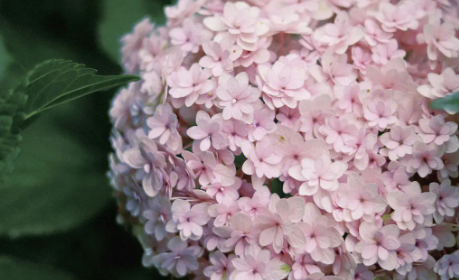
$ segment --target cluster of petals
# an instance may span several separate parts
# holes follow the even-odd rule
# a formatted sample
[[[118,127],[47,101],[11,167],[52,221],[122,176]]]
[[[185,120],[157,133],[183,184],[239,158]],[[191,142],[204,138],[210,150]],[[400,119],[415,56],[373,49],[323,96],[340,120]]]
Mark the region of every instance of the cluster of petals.
[[[122,38],[122,60],[126,72],[138,74],[142,79],[117,93],[109,113],[113,126],[109,176],[119,207],[118,222],[130,225],[143,246],[143,266],[156,268],[162,274],[193,279],[228,280],[365,280],[378,279],[411,280],[450,279],[459,277],[459,246],[456,239],[459,228],[459,144],[457,120],[453,106],[444,111],[430,109],[430,102],[459,90],[459,3],[452,0],[256,0],[237,1],[216,0],[179,0],[176,5],[165,8],[166,26],[156,26],[147,18],[137,24],[131,33]]]

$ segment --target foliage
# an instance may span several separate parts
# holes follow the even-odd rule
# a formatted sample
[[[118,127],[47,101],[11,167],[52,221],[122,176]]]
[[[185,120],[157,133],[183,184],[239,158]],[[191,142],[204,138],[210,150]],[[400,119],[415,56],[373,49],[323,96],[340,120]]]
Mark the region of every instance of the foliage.
[[[120,76],[119,56],[112,55],[120,49],[118,38],[131,29],[133,24],[147,14],[139,15],[138,11],[147,11],[149,15],[162,15],[162,5],[171,3],[164,1],[143,1],[138,10],[125,8],[137,1],[67,0],[51,0],[44,3],[32,0],[21,1],[4,0],[0,2],[0,181],[0,252],[0,279],[161,279],[157,272],[140,268],[141,250],[127,231],[117,225],[114,218],[116,211],[105,174],[108,164],[106,156],[111,147],[107,139],[111,128],[106,114],[115,90],[89,96],[72,102],[65,103],[93,92],[119,87],[136,78],[132,76]],[[12,162],[17,157],[13,172],[5,177],[6,172],[13,170]],[[121,25],[119,14],[128,20]],[[68,61],[76,61],[86,64],[90,68]],[[102,75],[96,75],[91,68],[98,69]],[[102,43],[106,35],[110,38],[106,43]],[[47,61],[34,68],[39,63]],[[49,109],[46,114],[40,114]]]

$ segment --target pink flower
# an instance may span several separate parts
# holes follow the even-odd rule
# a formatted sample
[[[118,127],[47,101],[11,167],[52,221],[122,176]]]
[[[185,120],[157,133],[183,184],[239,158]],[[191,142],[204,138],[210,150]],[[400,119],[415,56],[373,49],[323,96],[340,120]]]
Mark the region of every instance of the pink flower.
[[[436,199],[436,195],[430,192],[422,193],[419,184],[411,184],[410,188],[406,188],[404,192],[395,191],[388,193],[387,200],[389,205],[394,211],[391,216],[393,220],[397,223],[398,227],[403,230],[413,230],[418,225],[423,225],[428,226],[432,225],[432,215],[435,211],[434,203]]]
[[[369,151],[373,151],[375,149],[378,139],[376,135],[371,132],[367,134],[367,130],[362,126],[358,131],[356,137],[350,137],[345,140],[345,144],[349,150],[348,153],[352,154],[354,158],[353,162],[355,167],[360,170],[365,170],[370,163],[370,158]]]
[[[424,96],[431,99],[441,98],[446,96],[458,90],[459,88],[459,75],[457,75],[452,68],[448,67],[443,70],[441,74],[429,73],[427,76],[429,83],[428,85],[422,85],[417,88],[417,91]]]
[[[271,66],[263,65],[259,65],[258,70],[261,80],[259,83],[260,87],[264,94],[263,99],[270,108],[279,108],[285,105],[291,108],[296,108],[298,101],[305,100],[310,98],[310,93],[304,88],[304,84],[307,77],[307,74],[304,68],[299,65],[286,60],[283,61],[279,60]]]
[[[324,126],[320,127],[319,131],[325,136],[325,140],[328,144],[332,145],[336,152],[348,152],[348,147],[345,146],[345,141],[348,141],[356,135],[358,130],[355,124],[354,120],[346,116],[341,116],[340,118],[332,117],[328,118]]]
[[[166,231],[173,232],[180,231],[180,238],[183,240],[191,239],[194,240],[199,240],[203,233],[203,226],[206,225],[210,217],[208,213],[208,209],[209,205],[206,203],[201,203],[197,204],[192,207],[188,201],[177,199],[172,204],[171,210],[172,212],[172,220],[168,222],[166,226]]]
[[[338,247],[343,241],[342,237],[336,229],[331,225],[326,217],[321,215],[319,210],[313,203],[306,203],[303,219],[303,223],[298,224],[305,237],[305,246],[299,247],[299,251],[305,251],[310,254],[313,260],[319,262],[326,264],[332,264],[335,259],[335,253],[333,248]]]
[[[421,42],[425,42],[427,45],[427,55],[430,60],[436,60],[438,57],[439,52],[440,52],[447,57],[457,57],[459,50],[459,39],[456,38],[455,29],[454,25],[450,22],[440,23],[440,18],[434,22],[424,25],[423,32],[422,36],[419,38]]]
[[[171,106],[168,104],[161,104],[156,107],[155,112],[153,116],[147,119],[147,124],[151,129],[148,134],[149,138],[155,139],[159,138],[158,142],[163,145],[169,146],[172,150],[176,150],[181,149],[182,145],[182,139],[180,135],[177,130],[178,125],[178,121],[177,117],[173,112]]]
[[[379,130],[383,130],[387,128],[387,127],[396,123],[397,119],[395,115],[397,111],[397,106],[398,106],[396,101],[392,99],[382,99],[377,97],[371,100],[370,100],[364,104],[364,116],[368,121],[369,126],[378,128]]]
[[[249,133],[249,129],[247,125],[241,121],[240,121],[233,119],[229,119],[231,120],[224,121],[222,125],[221,131],[226,134],[229,142],[229,146],[230,150],[234,152],[239,150],[238,149],[242,146],[242,142],[247,141],[247,137]]]
[[[297,248],[305,245],[304,235],[300,228],[296,225],[302,218],[304,214],[304,199],[297,197],[292,197],[294,198],[281,199],[272,207],[263,211],[256,217],[255,226],[260,231],[259,240],[259,244],[262,246],[266,246],[272,244],[275,252],[278,253],[283,249],[285,239],[290,246]]]
[[[398,45],[397,40],[393,39],[386,43],[384,44],[379,44],[375,46],[372,50],[372,58],[375,63],[378,63],[384,65],[388,63],[391,59],[396,58],[402,58],[406,55],[405,51],[398,48]]]
[[[429,188],[430,192],[436,195],[435,207],[435,211],[432,215],[437,223],[442,223],[445,217],[453,217],[455,213],[455,208],[459,206],[459,190],[456,186],[451,186],[451,180],[444,180],[440,185],[435,182],[430,183]]]
[[[333,24],[329,23],[319,28],[314,32],[313,37],[319,42],[327,45],[335,52],[339,54],[345,53],[349,46],[354,44],[360,40],[363,36],[363,31],[361,27],[355,26],[351,26],[348,14],[343,12],[339,12],[336,17]]]
[[[235,171],[225,165],[217,162],[213,153],[209,152],[203,152],[197,155],[187,151],[182,151],[182,155],[185,160],[187,165],[193,172],[195,177],[199,179],[199,183],[203,186],[215,183],[220,183],[224,186],[229,186],[235,183]]]
[[[422,139],[424,143],[428,144],[433,143],[436,145],[441,145],[447,142],[454,142],[454,147],[451,149],[454,153],[459,147],[459,140],[457,139],[456,132],[458,127],[457,123],[451,122],[445,122],[444,117],[440,115],[437,115],[429,119],[423,118],[419,120],[419,128],[418,133]]]
[[[394,161],[405,156],[413,153],[413,146],[416,141],[420,140],[419,136],[415,132],[414,127],[408,126],[404,127],[398,126],[394,126],[390,131],[383,134],[379,138],[381,142],[386,148],[381,150],[380,153],[389,157],[389,159]]]
[[[262,140],[265,135],[274,132],[276,129],[276,125],[274,122],[275,112],[266,107],[256,107],[255,109],[253,121],[253,125],[249,133],[248,138],[251,142],[258,141]]]
[[[348,174],[348,176],[346,185],[339,189],[337,205],[350,211],[350,217],[345,217],[346,222],[359,219],[365,215],[370,216],[385,210],[387,204],[378,193],[378,185],[371,183],[367,184],[360,176],[354,173]]]
[[[232,51],[235,50],[234,47],[229,45],[229,41],[225,41],[221,42],[211,42],[203,44],[203,50],[207,56],[203,56],[199,61],[199,63],[202,67],[211,69],[213,75],[217,77],[218,76],[225,72],[229,72],[233,70],[233,66],[234,56]]]
[[[266,187],[261,187],[254,193],[252,198],[246,197],[241,197],[239,200],[239,206],[243,212],[244,213],[249,215],[253,218],[254,218],[261,213],[263,208],[267,207],[270,199],[271,194],[268,188]]]
[[[261,24],[258,18],[260,12],[258,8],[250,6],[243,2],[238,2],[234,3],[228,2],[224,5],[223,15],[205,18],[203,22],[206,27],[213,31],[220,32],[224,32],[223,36],[227,36],[233,40],[242,48],[251,51],[255,50],[255,46],[259,36],[264,35],[269,29],[267,25]]]
[[[235,269],[230,275],[229,280],[245,279],[248,280],[280,280],[286,278],[290,271],[290,267],[283,262],[276,259],[271,258],[269,251],[260,249],[257,245],[250,245],[245,248],[244,253],[241,257],[233,259],[232,263]]]
[[[173,45],[180,46],[181,51],[188,52],[196,53],[199,51],[200,45],[212,38],[212,33],[208,30],[200,23],[191,18],[184,19],[184,21],[182,26],[170,30],[169,34]]]
[[[364,38],[370,46],[374,47],[375,46],[379,43],[383,44],[388,43],[393,36],[393,34],[389,32],[387,32],[381,29],[381,27],[378,23],[371,19],[366,19],[364,22]]]
[[[211,118],[207,112],[203,111],[198,111],[196,118],[196,122],[197,126],[192,127],[188,129],[187,133],[192,139],[200,141],[195,142],[199,147],[201,151],[208,151],[212,145],[216,149],[220,149],[224,148],[229,145],[226,135],[220,131],[222,123],[221,115],[215,115]]]
[[[255,146],[247,142],[244,142],[241,147],[244,154],[247,158],[242,167],[243,172],[248,175],[253,175],[259,178],[267,177],[268,178],[278,177],[280,173],[278,166],[282,158],[274,153],[272,151],[270,142],[267,139],[257,143]]]
[[[306,254],[296,254],[295,256],[294,263],[292,267],[292,271],[289,277],[289,280],[298,280],[303,279],[309,275],[315,273],[320,273],[321,271],[320,267],[319,267],[317,262],[314,261],[308,253],[304,253]]]
[[[358,116],[363,116],[363,110],[360,95],[361,90],[359,84],[354,82],[347,86],[338,86],[340,85],[334,87],[334,92],[337,99],[336,105],[346,113],[352,113]]]
[[[164,157],[157,149],[156,143],[152,140],[145,137],[142,141],[139,146],[124,151],[122,156],[124,160],[131,168],[138,169],[135,175],[136,179],[141,180],[143,189],[148,196],[153,197],[157,195],[162,190],[163,184],[163,169],[166,165]]]
[[[338,189],[338,179],[343,175],[347,168],[347,164],[343,162],[339,161],[332,162],[329,156],[324,154],[316,159],[305,158],[301,161],[301,165],[295,166],[289,169],[289,175],[295,179],[304,182],[300,187],[299,192],[300,195],[313,195],[321,188],[328,191],[334,191]]]
[[[375,14],[375,18],[381,22],[383,30],[387,32],[394,32],[398,29],[405,31],[409,29],[415,29],[419,27],[419,22],[414,18],[412,13],[408,9],[407,4],[406,6],[400,5],[393,5],[387,2],[384,2],[379,4],[379,11]]]
[[[393,270],[398,266],[397,261],[396,250],[401,246],[399,239],[400,231],[396,225],[387,225],[379,229],[374,225],[370,223],[362,223],[359,228],[359,232],[361,239],[355,246],[355,251],[361,255],[364,264],[367,266],[377,263],[385,270]]]
[[[156,240],[161,241],[167,236],[166,225],[172,218],[171,204],[168,198],[160,196],[156,196],[148,202],[148,208],[143,213],[144,218],[148,220],[145,224],[145,232],[148,234],[154,234]]]
[[[440,276],[441,276],[441,280],[445,280],[454,278],[459,277],[459,251],[456,251],[454,254],[450,255],[445,255],[439,260],[437,262],[434,267],[434,271]]]
[[[167,247],[171,252],[167,252],[161,253],[153,257],[152,261],[158,269],[170,271],[176,273],[180,276],[185,276],[189,271],[193,271],[198,270],[199,266],[197,258],[203,250],[198,246],[188,246],[188,242],[182,240],[178,237],[174,237],[167,243]]]
[[[252,244],[257,244],[257,237],[256,230],[254,227],[252,219],[248,216],[242,213],[237,213],[231,218],[230,226],[222,227],[218,227],[213,230],[218,235],[226,238],[221,249],[221,250],[226,251],[230,251],[234,250],[235,254],[239,256],[244,254],[245,249]]]
[[[208,95],[215,87],[215,83],[212,79],[208,79],[211,77],[211,73],[209,69],[203,69],[197,64],[193,64],[189,70],[182,68],[178,70],[171,73],[168,77],[167,82],[170,87],[169,94],[174,98],[184,98],[184,102],[187,107],[191,106],[198,101],[199,98],[202,98],[202,95]]]
[[[204,270],[204,275],[208,277],[212,280],[226,280],[227,276],[231,274],[234,268],[232,262],[236,255],[225,256],[222,252],[216,251],[210,255],[210,259],[211,265],[206,267]]]
[[[439,147],[434,145],[435,144],[425,145],[427,144],[416,142],[413,148],[413,154],[406,157],[402,159],[402,163],[406,166],[406,170],[411,173],[417,173],[424,178],[434,170],[441,170],[444,166],[441,158],[444,153],[444,146]]]
[[[241,179],[239,178],[235,178],[235,180],[234,184],[227,186],[225,186],[220,183],[211,184],[206,186],[201,187],[206,191],[206,192],[209,196],[214,197],[218,203],[222,203],[226,200],[234,201],[238,199],[239,197],[238,189],[241,187]]]
[[[334,55],[328,52],[322,56],[321,61],[321,67],[317,65],[312,65],[309,69],[309,73],[319,82],[327,82],[333,85],[339,85],[348,86],[357,79],[357,74],[353,68],[352,64],[346,64],[347,56],[343,55]]]
[[[252,104],[258,101],[261,93],[259,89],[249,85],[248,75],[245,73],[240,73],[234,77],[230,75],[222,75],[219,79],[219,87],[216,92],[217,96],[221,101],[218,102],[223,109],[222,115],[225,120],[231,119],[232,118],[243,121],[250,124],[253,120],[254,106]]]

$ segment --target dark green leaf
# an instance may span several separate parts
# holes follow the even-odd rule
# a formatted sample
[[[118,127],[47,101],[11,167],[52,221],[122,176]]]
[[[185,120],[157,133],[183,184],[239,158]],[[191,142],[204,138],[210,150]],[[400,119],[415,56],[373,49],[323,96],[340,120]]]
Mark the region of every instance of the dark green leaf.
[[[448,112],[449,113],[455,113],[459,112],[459,91],[455,92],[448,95],[446,97],[434,100],[430,103],[430,106],[434,109],[443,110]]]
[[[0,279],[17,280],[74,280],[75,278],[68,274],[50,267],[49,267],[23,260],[7,256],[0,256]]]
[[[57,129],[49,114],[41,118],[23,133],[24,139],[21,145],[22,151],[15,164],[15,170],[0,187],[0,234],[15,237],[30,235],[48,234],[63,231],[78,226],[99,212],[110,199],[110,190],[104,172],[100,170],[101,160],[65,130]]]
[[[121,46],[120,41],[121,37],[132,30],[136,23],[137,23],[147,16],[151,18],[156,24],[160,24],[164,23],[165,19],[162,6],[171,1],[157,0],[153,1],[143,0],[132,0],[128,1],[122,0],[104,0],[104,13],[98,29],[99,37],[99,44],[113,60],[119,62],[120,60]]]
[[[0,37],[0,79],[2,79],[7,67],[12,60],[12,59],[5,47],[3,43],[3,39],[4,38]]]
[[[40,113],[48,109],[58,105],[98,91],[102,91],[125,85],[130,82],[138,80],[138,76],[128,75],[112,75],[104,76],[96,75],[96,70],[85,68],[83,64],[79,64],[66,60],[50,60],[40,64],[30,71],[26,80],[26,88],[25,93],[28,97],[24,110],[27,118]]]

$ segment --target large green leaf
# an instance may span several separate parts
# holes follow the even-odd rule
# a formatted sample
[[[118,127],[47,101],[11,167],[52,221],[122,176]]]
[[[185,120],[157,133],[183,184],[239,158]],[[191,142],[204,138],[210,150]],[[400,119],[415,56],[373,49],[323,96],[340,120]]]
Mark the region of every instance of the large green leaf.
[[[104,76],[96,75],[96,70],[87,68],[82,64],[75,63],[67,60],[56,59],[47,61],[40,64],[30,71],[26,80],[26,86],[25,93],[28,97],[24,110],[27,118],[31,117],[60,104],[67,102],[98,91],[102,91],[125,85],[130,82],[138,80],[138,76],[128,75],[112,75]]]
[[[459,111],[459,91],[452,93],[443,98],[437,99],[432,101],[430,105],[432,108],[446,111],[449,113],[458,113]]]
[[[105,0],[102,19],[98,28],[99,37],[98,35],[99,44],[106,53],[115,61],[120,62],[121,45],[120,42],[121,37],[132,30],[135,24],[148,16],[157,24],[164,24],[165,18],[162,7],[162,6],[171,2],[168,0],[156,0],[152,1],[144,0],[131,0],[127,1],[123,0]]]
[[[8,256],[0,256],[0,279],[15,280],[74,280],[75,278],[68,274],[50,267],[45,266],[16,258]]]
[[[68,132],[62,129],[57,129],[50,113],[41,118],[23,133],[22,151],[15,164],[15,170],[0,187],[0,234],[15,237],[30,235],[48,234],[74,228],[95,215],[110,201],[110,190],[104,172],[100,170],[102,160]]]

